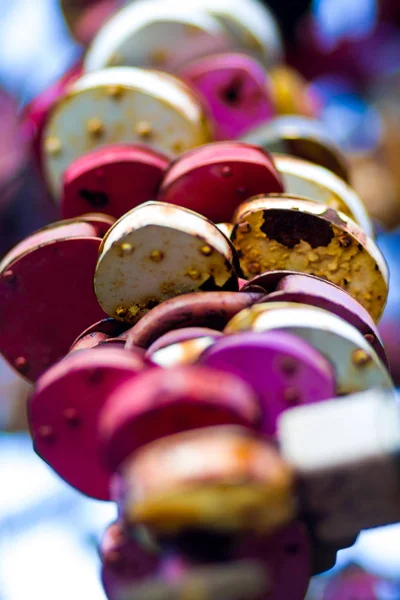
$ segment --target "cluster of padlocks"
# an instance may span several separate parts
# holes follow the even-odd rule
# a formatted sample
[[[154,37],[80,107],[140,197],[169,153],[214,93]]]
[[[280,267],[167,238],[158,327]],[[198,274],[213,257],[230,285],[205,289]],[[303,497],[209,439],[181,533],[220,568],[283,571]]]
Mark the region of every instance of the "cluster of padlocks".
[[[400,521],[400,479],[397,462],[400,445],[400,420],[385,352],[376,327],[389,293],[386,263],[374,241],[374,229],[359,197],[350,187],[346,161],[315,120],[313,102],[295,75],[280,65],[282,52],[278,29],[270,12],[253,0],[193,0],[185,6],[176,1],[144,0],[127,4],[100,29],[81,64],[28,107],[24,117],[44,180],[64,219],[34,233],[11,250],[0,264],[0,351],[19,372],[36,385],[27,405],[34,450],[67,482],[89,497],[117,502],[119,518],[106,532],[101,549],[104,588],[110,600],[173,600],[195,598],[211,600],[303,600],[311,576],[332,567],[338,550],[352,544],[361,529]]]

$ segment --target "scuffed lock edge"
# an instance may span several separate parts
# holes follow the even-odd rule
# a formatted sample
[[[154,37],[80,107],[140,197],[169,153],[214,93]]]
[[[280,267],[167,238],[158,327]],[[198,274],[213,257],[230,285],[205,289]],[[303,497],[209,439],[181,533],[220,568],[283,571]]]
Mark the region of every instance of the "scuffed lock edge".
[[[227,334],[245,331],[266,332],[276,330],[284,330],[299,336],[309,343],[331,362],[335,370],[338,396],[366,390],[370,388],[381,388],[393,390],[393,382],[388,371],[376,353],[358,330],[342,319],[325,310],[296,303],[282,302],[272,302],[265,304],[258,304],[244,310],[233,318],[224,330]]]
[[[319,165],[333,172],[348,184],[350,180],[349,166],[341,150],[327,134],[323,126],[319,121],[306,117],[294,115],[279,116],[264,124],[256,127],[247,133],[242,140],[248,143],[259,145],[267,151],[272,153],[290,155]]]
[[[303,159],[292,156],[275,154],[273,152],[272,157],[274,163],[282,178],[286,193],[312,199],[343,213],[355,221],[369,237],[374,238],[374,228],[363,202],[353,189],[340,177],[326,168]]]
[[[232,240],[239,255],[241,268],[245,276],[250,277],[266,271],[279,270],[299,271],[322,277],[344,289],[366,308],[375,322],[379,320],[387,300],[389,275],[387,265],[381,252],[372,239],[363,232],[358,225],[344,214],[310,200],[282,197],[259,196],[241,205],[236,214]],[[366,281],[367,274],[370,282]]]
[[[238,427],[218,426],[175,435],[153,443],[140,450],[122,469],[125,485],[124,516],[127,522],[144,524],[155,530],[167,533],[191,527],[206,526],[221,530],[270,532],[291,521],[295,515],[294,484],[291,471],[280,457],[274,446],[254,436],[246,429]]]
[[[175,156],[189,149],[211,141],[211,128],[203,108],[196,95],[182,82],[171,76],[162,76],[158,73],[131,67],[114,67],[84,75],[73,83],[53,111],[47,123],[43,138],[45,176],[51,192],[57,200],[60,193],[63,173],[79,157],[97,148],[114,143],[146,144],[165,154]]]
[[[222,290],[226,289],[237,290],[238,284],[234,266],[234,252],[230,243],[214,224],[195,212],[172,205],[156,202],[148,202],[134,209],[122,217],[109,231],[102,242],[94,282],[96,295],[100,304],[108,315],[133,324],[147,311],[165,300],[178,295],[206,289]],[[175,243],[172,249],[172,254],[168,254],[167,246],[170,241]],[[141,287],[141,281],[151,278],[151,283]]]
[[[137,67],[170,69],[179,67],[179,56],[175,49],[173,59],[171,55],[171,40],[177,48],[183,48],[183,57],[188,53],[189,60],[218,51],[229,51],[232,47],[232,41],[218,21],[211,15],[197,10],[192,6],[184,6],[180,3],[166,2],[153,2],[134,2],[123,7],[101,28],[87,52],[84,64],[85,71],[90,72],[113,66],[130,66]],[[199,37],[203,38],[199,46]]]

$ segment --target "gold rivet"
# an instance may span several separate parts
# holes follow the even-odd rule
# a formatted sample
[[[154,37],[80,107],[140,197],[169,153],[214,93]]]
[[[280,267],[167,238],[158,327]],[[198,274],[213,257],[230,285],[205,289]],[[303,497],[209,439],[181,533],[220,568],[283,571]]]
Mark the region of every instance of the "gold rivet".
[[[209,245],[205,245],[200,248],[201,255],[202,254],[208,256],[212,254],[213,250]]]
[[[120,246],[121,251],[122,255],[127,255],[133,252],[133,246],[129,243],[122,243]]]
[[[188,271],[187,274],[192,280],[197,280],[201,278],[201,274],[198,270],[193,268]]]
[[[372,358],[365,350],[361,349],[356,349],[352,354],[352,360],[353,364],[359,367],[361,367],[366,366],[370,361],[371,363]]]
[[[115,85],[107,87],[107,91],[108,95],[112,97],[114,99],[119,99],[123,96],[124,92],[124,88],[121,86]]]
[[[48,137],[45,141],[45,150],[48,154],[52,156],[56,156],[60,154],[62,149],[62,145],[61,141],[58,137],[52,136]]]
[[[156,49],[151,53],[150,58],[151,62],[152,62],[157,65],[163,65],[167,62],[168,56],[168,52],[165,50],[160,49]]]
[[[122,318],[126,317],[128,310],[124,307],[118,307],[116,310],[116,315],[121,318]]]
[[[87,123],[87,129],[88,133],[92,136],[97,137],[101,136],[104,132],[104,125],[102,121],[98,118],[91,118]]]
[[[164,253],[158,250],[155,250],[151,253],[150,258],[153,262],[160,262],[162,261],[164,257]]]
[[[172,144],[171,148],[174,153],[181,153],[183,150],[183,144],[181,141],[177,140]]]
[[[136,132],[139,136],[143,138],[147,138],[151,136],[153,130],[151,124],[147,121],[141,121],[137,123],[136,128]]]
[[[116,52],[110,58],[108,62],[109,66],[115,66],[120,65],[124,61],[123,57],[120,53]]]

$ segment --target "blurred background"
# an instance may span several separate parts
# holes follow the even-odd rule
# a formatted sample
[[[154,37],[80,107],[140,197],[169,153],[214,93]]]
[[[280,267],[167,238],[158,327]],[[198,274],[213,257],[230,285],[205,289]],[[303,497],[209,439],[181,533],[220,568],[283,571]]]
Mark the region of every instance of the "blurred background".
[[[375,220],[379,243],[392,271],[389,301],[380,328],[389,355],[396,384],[400,386],[400,356],[397,348],[400,331],[400,272],[398,255],[400,248],[400,68],[400,0],[271,0],[267,3],[275,12],[285,39],[286,59],[299,83],[318,105],[319,116],[329,133],[347,153],[352,167],[352,183],[363,198]],[[105,599],[99,580],[98,540],[107,524],[115,517],[115,507],[86,499],[63,483],[33,452],[25,420],[25,402],[31,388],[6,365],[0,356],[0,479],[2,483],[0,497],[0,600],[69,600],[73,598]],[[0,0],[0,256],[28,233],[58,217],[42,186],[32,161],[29,144],[31,135],[19,117],[33,99],[55,83],[80,60],[86,46],[106,18],[123,2],[118,0]],[[340,552],[336,568],[312,581],[309,600],[400,600],[400,529],[399,525],[362,533],[353,548]],[[298,108],[288,106],[287,113],[296,112]]]

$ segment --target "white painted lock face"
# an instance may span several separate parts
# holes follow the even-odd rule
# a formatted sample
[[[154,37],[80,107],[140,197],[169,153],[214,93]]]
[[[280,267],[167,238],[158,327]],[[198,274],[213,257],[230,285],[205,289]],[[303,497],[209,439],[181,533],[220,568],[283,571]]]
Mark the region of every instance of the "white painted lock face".
[[[393,382],[386,368],[370,345],[359,331],[342,319],[326,310],[289,302],[272,302],[268,304],[259,304],[250,309],[246,309],[234,317],[227,326],[226,332],[231,333],[246,330],[261,332],[277,330],[282,330],[300,337],[309,343],[332,363],[335,371],[337,391],[338,395],[343,395],[366,390],[372,388],[393,389]]]
[[[56,199],[60,196],[63,173],[77,158],[102,146],[117,143],[145,144],[169,156],[174,156],[211,140],[211,130],[203,109],[198,99],[183,82],[171,76],[165,77],[158,73],[130,67],[116,67],[84,75],[69,88],[68,93],[56,106],[44,131],[44,171],[50,190]]]
[[[117,12],[100,30],[89,48],[85,59],[84,68],[86,72],[97,70],[112,66],[129,66],[166,69],[174,71],[185,63],[203,56],[232,50],[234,46],[232,38],[219,21],[210,14],[196,10],[191,4],[161,0],[130,3]]]
[[[181,294],[193,292],[203,289],[237,289],[237,277],[233,268],[234,252],[229,241],[218,229],[215,225],[200,215],[189,210],[159,202],[149,202],[134,209],[122,217],[109,231],[103,240],[95,276],[95,291],[99,302],[105,312],[117,319],[132,323],[136,322],[145,312],[165,300]]]
[[[159,366],[166,368],[177,366],[192,364],[196,363],[205,350],[215,343],[215,339],[210,336],[205,336],[200,338],[196,338],[192,340],[187,340],[169,345],[159,349],[151,355],[151,361]]]
[[[273,161],[282,177],[286,193],[311,199],[331,207],[345,214],[358,223],[363,230],[369,237],[374,238],[374,228],[360,197],[341,178],[322,166],[288,155],[272,154]]]

